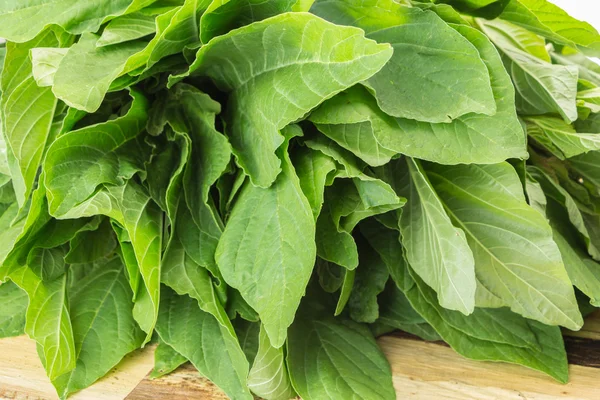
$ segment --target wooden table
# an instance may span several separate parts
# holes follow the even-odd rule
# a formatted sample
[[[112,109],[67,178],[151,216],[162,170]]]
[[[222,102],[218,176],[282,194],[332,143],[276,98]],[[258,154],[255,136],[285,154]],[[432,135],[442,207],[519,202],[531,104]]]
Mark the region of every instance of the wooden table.
[[[502,363],[476,362],[464,359],[444,344],[424,342],[417,338],[400,332],[380,338],[379,342],[392,366],[394,383],[398,399],[503,400],[600,399],[600,310],[588,318],[583,329],[578,332],[564,332],[570,365],[570,383],[563,385],[540,373],[523,367]],[[193,367],[188,363],[166,377],[156,380],[149,380],[147,376],[153,366],[153,347],[148,347],[128,355],[112,372],[92,386],[70,397],[75,400],[145,400],[223,399],[227,398],[221,391],[205,379],[200,378]],[[46,377],[35,350],[35,343],[25,336],[0,340],[0,399],[36,400],[41,399],[57,399],[54,390]]]

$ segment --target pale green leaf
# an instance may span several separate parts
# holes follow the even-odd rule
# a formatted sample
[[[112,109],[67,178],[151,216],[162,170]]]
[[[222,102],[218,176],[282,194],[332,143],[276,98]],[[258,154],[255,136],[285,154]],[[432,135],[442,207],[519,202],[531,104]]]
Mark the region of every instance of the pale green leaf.
[[[586,22],[575,19],[559,7],[546,0],[510,0],[499,18],[510,21],[540,35],[545,37],[552,41],[573,47],[577,47],[596,56],[600,54],[600,35],[596,29]]]
[[[555,117],[545,116],[537,116],[535,117],[528,117],[524,119],[526,123],[528,135],[547,149],[560,159],[570,158],[594,150],[600,150],[600,134],[592,133],[580,133],[575,130],[572,125],[566,123],[561,119]]]
[[[271,346],[268,335],[261,324],[259,339],[258,351],[254,360],[248,376],[248,388],[256,395],[267,400],[285,400],[290,399],[296,396],[291,384],[285,360],[284,349]]]
[[[552,239],[552,231],[544,217],[526,203],[521,183],[510,163],[491,165],[470,165],[445,167],[429,164],[425,168],[428,177],[454,223],[464,231],[474,256],[476,275],[479,283],[476,295],[476,304],[482,306],[498,306],[485,301],[483,294],[487,291],[511,308],[514,312],[550,325],[561,325],[575,330],[580,328],[583,321],[578,309],[572,286],[565,269],[558,248]]]
[[[407,157],[405,161],[391,163],[387,168],[399,170],[399,179],[394,184],[399,194],[407,198],[407,205],[403,208],[399,225],[407,259],[418,275],[437,292],[440,305],[448,309],[457,310],[467,315],[474,311],[476,283],[474,259],[463,230],[453,226],[435,190],[429,181],[419,162]]]
[[[504,34],[511,34],[511,32],[498,33],[496,24],[493,30],[481,22],[479,25],[492,41],[501,51],[506,68],[512,79],[516,92],[516,103],[517,109],[521,114],[533,115],[549,113],[558,113],[568,122],[576,121],[577,117],[576,101],[578,72],[576,66],[569,66],[555,65],[541,59],[521,49],[512,43],[505,40]]]

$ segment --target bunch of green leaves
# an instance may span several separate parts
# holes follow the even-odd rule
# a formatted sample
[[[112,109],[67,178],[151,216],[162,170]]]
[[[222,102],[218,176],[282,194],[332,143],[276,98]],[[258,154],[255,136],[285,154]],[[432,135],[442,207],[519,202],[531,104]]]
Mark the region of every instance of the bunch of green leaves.
[[[451,1],[333,0],[64,0],[59,2],[6,0],[0,6],[0,36],[8,40],[1,49],[0,262],[0,338],[25,333],[37,342],[41,362],[61,399],[96,382],[128,354],[150,342],[157,342],[155,378],[188,361],[233,399],[395,398],[390,368],[374,337],[399,328],[428,340],[443,340],[466,358],[515,363],[544,372],[562,383],[567,381],[567,361],[560,328],[580,329],[584,315],[600,303],[600,67],[587,57],[600,55],[600,34],[545,0],[455,0]]]

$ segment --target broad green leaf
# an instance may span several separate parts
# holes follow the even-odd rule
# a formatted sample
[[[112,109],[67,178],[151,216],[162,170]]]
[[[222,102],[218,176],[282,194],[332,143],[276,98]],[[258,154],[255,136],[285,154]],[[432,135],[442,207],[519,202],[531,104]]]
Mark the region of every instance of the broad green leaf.
[[[302,191],[298,178],[287,153],[287,144],[277,152],[282,158],[282,171],[273,185],[267,189],[252,185],[249,181],[245,183],[234,206],[216,251],[216,261],[227,284],[239,290],[243,297],[258,313],[273,346],[277,348],[282,346],[312,272],[316,257],[315,238],[315,223],[310,205]]]
[[[566,123],[561,119],[555,117],[545,116],[537,116],[524,118],[527,128],[527,132],[529,136],[542,145],[560,159],[570,158],[594,150],[600,150],[600,134],[592,133],[580,133],[575,130],[572,125]]]
[[[294,389],[303,399],[336,399],[359,398],[395,399],[396,397],[392,382],[390,368],[386,359],[366,326],[344,319],[329,317],[315,318],[310,316],[298,317],[292,326],[289,334],[287,363]]]
[[[222,389],[231,398],[252,400],[252,396],[247,387],[248,363],[237,339],[212,316],[199,308],[197,301],[187,296],[180,296],[168,288],[163,287],[161,299],[160,316],[156,328],[161,339],[178,353],[190,361],[197,368],[201,375],[209,379]]]
[[[578,47],[591,55],[596,55],[600,54],[600,35],[596,29],[586,22],[580,21],[574,18],[569,15],[559,7],[546,0],[510,0],[500,16],[500,18],[521,26],[529,30],[547,38],[552,41],[573,47]]]
[[[37,47],[58,46],[59,42],[54,31],[48,30],[29,42],[20,44],[8,43],[4,68],[2,72],[1,83],[2,96],[0,102],[2,121],[2,131],[5,139],[8,163],[16,196],[20,207],[23,207],[31,192],[46,148],[52,122],[57,101],[49,88],[38,86],[32,74],[32,64],[29,54],[30,49]]]
[[[447,122],[469,113],[492,115],[496,113],[496,105],[490,82],[489,73],[476,48],[458,32],[449,26],[433,12],[407,7],[391,0],[342,0],[338,1],[317,1],[310,11],[337,24],[351,25],[364,29],[368,37],[380,43],[390,43],[394,49],[394,55],[382,69],[364,83],[374,94],[381,109],[392,116],[434,123]]]
[[[328,100],[310,116],[311,121],[320,124],[319,129],[334,139],[339,138],[343,132],[361,135],[343,141],[350,142],[370,143],[374,140],[382,147],[397,153],[445,164],[470,163],[494,163],[515,157],[526,158],[525,135],[515,113],[514,96],[514,89],[495,48],[484,35],[472,28],[457,25],[453,27],[468,39],[478,50],[488,69],[497,107],[496,115],[468,114],[460,117],[449,123],[429,123],[391,117],[380,110],[375,101],[366,91],[359,88],[353,88]],[[323,128],[324,124],[329,124],[328,131]],[[356,152],[357,156],[362,157],[361,153]]]
[[[259,339],[258,351],[254,360],[248,376],[248,387],[255,395],[268,400],[285,400],[290,399],[296,396],[291,384],[287,367],[285,362],[284,349],[271,346],[268,335],[261,324]]]
[[[74,332],[72,328],[67,300],[66,274],[50,282],[43,282],[27,265],[14,270],[10,277],[20,288],[26,292],[29,298],[29,304],[27,308],[25,332],[38,343],[44,367],[49,378],[53,380],[75,368],[77,355],[75,350]]]
[[[144,128],[148,113],[148,103],[145,97],[139,92],[132,90],[131,95],[133,99],[130,109],[125,115],[119,118],[66,133],[54,141],[48,151],[44,164],[44,170],[46,174],[45,184],[48,195],[50,213],[54,215],[61,215],[66,213],[79,203],[85,200],[102,184],[122,184],[124,178],[128,178],[132,175],[127,158],[135,158],[139,156],[133,152],[136,145],[136,138]]]
[[[133,306],[131,290],[127,281],[123,264],[119,258],[115,258],[109,262],[96,266],[81,279],[74,281],[68,289],[69,307],[74,337],[76,356],[76,366],[71,372],[52,380],[61,398],[65,398],[69,394],[87,387],[110,371],[127,354],[139,347],[143,342],[145,335],[137,325],[132,315]]]
[[[295,1],[296,0],[213,0],[203,14],[200,20],[200,40],[205,44],[209,42],[212,38],[223,35],[234,29],[286,12],[291,11]],[[308,11],[308,9],[303,10],[292,10],[294,11]]]
[[[387,265],[389,270],[395,272],[393,276],[397,288],[407,294],[414,286],[414,280],[418,280],[428,295],[433,299],[436,308],[440,310],[445,323],[450,325],[470,336],[482,340],[525,348],[540,349],[535,335],[531,331],[525,319],[505,308],[493,309],[476,308],[472,314],[467,316],[457,311],[448,310],[440,306],[434,291],[423,283],[411,268],[412,279],[407,273],[406,263],[399,260],[403,258],[401,245],[397,240],[389,239],[394,237],[394,233],[380,225],[376,237],[369,243],[381,257]],[[428,316],[418,310],[403,310],[406,305],[406,299],[402,293],[394,291],[398,289],[387,287],[381,302],[384,315],[388,317],[387,323],[400,323],[404,325],[411,324],[419,324],[423,322],[422,318]],[[369,232],[373,232],[374,226],[369,226]]]
[[[206,76],[212,79],[219,89],[229,94],[228,107],[224,117],[227,128],[226,132],[232,144],[238,163],[251,178],[254,185],[269,187],[281,171],[281,162],[274,152],[285,140],[279,130],[302,116],[329,97],[369,77],[379,70],[391,56],[392,51],[389,45],[379,44],[364,38],[362,31],[355,28],[336,26],[308,13],[285,13],[238,29],[216,38],[198,51],[197,57],[187,73],[169,80],[171,84],[189,74]]]
[[[539,322],[511,317],[510,312],[504,314],[510,318],[504,319],[502,315],[491,310],[496,316],[492,317],[484,311],[475,313],[468,318],[456,312],[443,309],[437,304],[434,292],[417,278],[416,283],[405,293],[411,304],[455,351],[470,359],[486,361],[503,361],[518,364],[544,372],[562,383],[566,382],[568,377],[568,365],[561,333],[559,327],[543,325]],[[529,335],[537,340],[539,347],[535,348],[514,346],[505,342],[505,335],[515,336],[512,322],[517,322],[528,330]],[[470,320],[475,328],[490,334],[498,340],[482,339],[448,322],[447,318],[453,316],[463,320]],[[498,331],[490,328],[490,322],[502,329]],[[510,317],[517,321],[511,322]]]
[[[150,379],[154,379],[159,378],[170,373],[189,360],[184,357],[175,351],[172,347],[161,341],[160,341],[154,353],[154,367],[149,376]]]
[[[536,56],[524,51],[512,43],[505,40],[504,35],[480,22],[479,25],[492,41],[501,51],[506,68],[510,75],[516,91],[516,103],[517,109],[521,114],[532,115],[551,113],[557,113],[568,122],[574,122],[577,118],[576,100],[578,72],[576,67],[570,66],[555,65],[540,59]]]
[[[471,165],[444,167],[428,164],[425,169],[428,177],[454,223],[464,231],[474,256],[478,286],[475,303],[480,306],[497,306],[497,302],[490,304],[489,296],[483,296],[487,291],[517,313],[550,325],[561,325],[575,330],[581,327],[582,319],[578,309],[573,290],[558,249],[552,238],[552,232],[545,218],[526,203],[521,183],[510,163],[491,165]]]
[[[152,15],[142,12],[137,12],[125,15],[112,19],[106,26],[96,44],[98,47],[111,45],[125,42],[141,38],[148,35],[155,33],[156,29],[155,20],[157,15]]]
[[[446,212],[442,203],[419,162],[406,157],[405,161],[395,162],[385,167],[397,171],[398,179],[394,184],[399,194],[407,198],[407,205],[403,208],[399,224],[407,259],[418,275],[437,292],[440,305],[448,309],[457,310],[467,315],[474,311],[476,283],[474,259],[463,230],[454,226]]]
[[[96,32],[103,22],[112,17],[136,11],[154,2],[156,0],[62,0],[49,2],[45,0],[32,0],[24,4],[18,0],[6,0],[0,6],[0,37],[13,42],[24,42],[30,40],[45,28],[51,25],[57,25],[72,34],[80,34],[84,32]]]
[[[8,281],[0,284],[0,304],[2,304],[0,311],[0,338],[16,336],[24,334],[26,319],[26,312],[28,305],[28,296],[26,292],[22,290],[12,281]]]
[[[319,131],[347,150],[354,154],[366,163],[372,166],[380,166],[389,162],[398,152],[385,148],[375,133],[373,120],[369,117],[370,111],[367,106],[370,101],[373,114],[377,112],[385,118],[392,119],[379,110],[372,96],[365,90],[358,87],[353,87],[329,100],[325,101],[317,110],[312,113],[309,118],[317,127]]]

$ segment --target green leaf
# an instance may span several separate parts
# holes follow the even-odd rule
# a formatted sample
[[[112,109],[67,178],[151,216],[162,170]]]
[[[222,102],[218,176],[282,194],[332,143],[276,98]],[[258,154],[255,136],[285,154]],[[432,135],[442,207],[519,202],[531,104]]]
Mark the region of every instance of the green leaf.
[[[141,157],[135,154],[136,138],[144,128],[148,113],[148,103],[145,97],[139,92],[132,90],[131,95],[133,99],[130,109],[124,116],[102,123],[69,132],[56,139],[50,147],[44,162],[44,170],[46,174],[45,184],[48,195],[50,214],[57,216],[63,215],[92,195],[100,184],[122,184],[125,178],[129,178],[132,174],[127,158],[133,159]]]
[[[76,354],[76,366],[71,372],[52,380],[61,398],[65,398],[69,394],[87,387],[110,371],[125,355],[139,347],[143,342],[145,335],[137,325],[132,314],[133,306],[132,293],[127,281],[123,264],[119,258],[115,258],[110,261],[96,266],[81,279],[74,281],[68,289],[69,309],[72,323]]]
[[[194,262],[189,255],[187,255],[182,245],[176,236],[171,243],[163,258],[161,276],[161,282],[172,288],[176,292],[180,295],[188,295],[197,301],[200,308],[214,316],[221,325],[226,328],[234,335],[234,330],[220,301],[217,297],[212,280],[207,270]]]
[[[163,287],[161,299],[160,316],[156,328],[162,340],[185,358],[191,361],[201,374],[209,379],[218,386],[231,398],[252,400],[252,396],[247,389],[248,362],[236,338],[213,317],[199,308],[197,301],[187,296],[179,296],[170,289]]]
[[[46,47],[35,47],[30,50],[30,54],[32,66],[32,74],[38,86],[43,87],[52,86],[54,82],[54,77],[61,61],[68,51],[68,48]]]
[[[312,121],[318,124],[320,130],[342,144],[349,142],[372,143],[371,135],[380,146],[393,152],[445,164],[470,163],[494,163],[515,157],[526,158],[525,135],[515,113],[514,96],[514,89],[495,48],[484,35],[472,28],[457,25],[453,27],[474,45],[488,68],[497,108],[497,112],[492,116],[471,113],[458,118],[449,123],[429,123],[391,117],[380,110],[372,96],[359,88],[353,88],[327,101],[309,117]],[[345,131],[349,135],[359,135],[355,138],[338,140]],[[357,155],[363,157],[362,149]],[[370,158],[363,158],[368,162],[372,162]],[[328,124],[327,130],[323,127]]]
[[[72,107],[91,112],[96,111],[100,105],[111,85],[117,78],[128,73],[139,75],[148,70],[163,58],[182,51],[188,47],[195,47],[199,44],[197,14],[198,8],[202,8],[202,0],[187,0],[182,6],[170,9],[156,18],[156,35],[148,42],[141,40],[133,40],[106,46],[99,46],[101,37],[95,34],[84,34],[77,44],[73,45],[61,61],[54,77],[53,92],[56,96]]]
[[[79,263],[88,263],[97,261],[110,255],[115,250],[117,243],[112,229],[108,219],[104,219],[97,229],[80,231],[76,235],[70,242],[68,252],[65,256],[65,262],[70,264]]]
[[[0,302],[3,306],[0,310],[0,338],[16,336],[24,334],[26,319],[26,312],[28,305],[28,294],[11,281],[8,281],[0,284]]]
[[[464,230],[475,259],[475,270],[478,281],[476,304],[480,306],[497,306],[498,302],[490,302],[488,292],[517,313],[550,325],[560,325],[577,330],[582,326],[582,319],[578,309],[572,286],[565,269],[558,249],[552,238],[552,232],[545,218],[526,203],[521,183],[513,168],[506,163],[491,165],[470,165],[445,167],[429,164],[425,168],[428,177],[454,223]]]
[[[596,56],[600,54],[600,35],[596,29],[586,22],[578,20],[570,16],[559,7],[546,0],[511,0],[506,7],[500,16],[500,18],[521,26],[529,30],[545,37],[551,41],[573,47],[578,47],[582,50]]]
[[[200,40],[205,44],[209,42],[212,38],[226,34],[230,31],[267,18],[286,12],[291,11],[295,0],[213,0],[202,15],[200,22]],[[308,9],[303,10],[293,10],[294,11],[308,11]]]
[[[407,198],[407,206],[403,208],[399,224],[407,259],[418,275],[437,292],[441,307],[459,311],[467,315],[474,311],[476,283],[474,259],[463,230],[459,228],[454,227],[443,206],[420,163],[407,157],[405,162],[395,162],[386,167],[398,174],[398,180],[394,182],[399,194]]]
[[[290,399],[296,396],[291,384],[285,361],[283,348],[276,348],[271,345],[267,333],[261,324],[259,339],[258,351],[249,373],[248,380],[248,387],[255,395],[268,400],[285,400]]]
[[[503,361],[518,364],[541,371],[551,376],[560,382],[565,383],[568,377],[568,365],[561,333],[558,327],[547,326],[535,321],[522,319],[507,312],[503,315],[495,310],[476,312],[472,316],[466,317],[456,312],[443,309],[437,304],[434,292],[417,279],[415,284],[406,294],[412,305],[436,330],[440,335],[452,348],[465,357],[476,360],[495,361]],[[513,329],[518,327],[526,332],[538,342],[537,348],[515,346],[506,342],[506,338],[515,338]],[[476,333],[483,332],[490,334],[491,338],[483,339],[466,330],[461,326],[456,327],[447,321],[447,317],[454,317],[464,321],[470,319]],[[490,329],[491,325],[502,329],[499,330]]]
[[[10,277],[20,288],[26,292],[29,298],[29,304],[27,308],[25,332],[38,343],[44,367],[49,378],[53,380],[75,368],[77,355],[75,349],[74,333],[72,327],[67,299],[66,274],[50,282],[43,282],[28,266],[23,266],[13,272]]]
[[[157,16],[141,12],[136,12],[130,14],[124,15],[111,20],[106,26],[96,44],[98,47],[111,45],[125,42],[141,38],[148,35],[155,33],[156,29],[155,20]]]
[[[216,251],[217,264],[227,284],[239,290],[249,305],[257,311],[274,347],[279,348],[284,343],[287,333],[287,329],[291,324],[312,272],[316,257],[315,238],[315,224],[310,204],[301,190],[298,178],[287,153],[287,144],[277,151],[282,158],[282,172],[270,188],[254,187],[248,180],[244,185],[234,206]]]
[[[67,219],[98,215],[105,215],[117,221],[127,232],[130,239],[138,268],[144,283],[144,288],[137,295],[134,311],[134,318],[147,334],[146,341],[150,340],[157,319],[160,293],[161,259],[163,223],[162,213],[159,208],[151,199],[144,188],[132,180],[121,186],[111,186],[97,192],[90,198],[59,217]]]
[[[154,367],[149,376],[150,379],[154,379],[159,378],[170,373],[186,362],[189,361],[164,342],[160,341],[154,353]]]
[[[2,130],[6,144],[6,154],[16,196],[20,207],[23,207],[32,190],[37,173],[48,143],[51,125],[57,103],[56,99],[49,88],[38,86],[32,74],[32,65],[29,55],[30,49],[37,47],[58,46],[59,42],[54,31],[49,30],[30,41],[22,44],[8,43],[6,53],[5,66],[2,72],[1,81],[2,96],[0,100],[2,119]]]
[[[0,36],[10,41],[23,42],[30,40],[45,28],[51,25],[57,25],[72,34],[80,34],[84,32],[96,32],[101,24],[111,17],[133,12],[151,4],[154,0],[61,0],[60,3],[43,0],[33,0],[24,4],[18,0],[7,0],[0,5]]]
[[[578,75],[576,67],[556,65],[540,59],[534,55],[522,50],[511,42],[506,41],[503,35],[512,34],[511,30],[497,33],[498,25],[494,26],[494,30],[488,29],[486,25],[480,22],[479,25],[492,41],[501,50],[506,68],[510,75],[516,90],[516,106],[520,114],[533,115],[551,113],[559,113],[566,122],[574,122],[577,118],[576,100]]]
[[[391,372],[388,363],[368,329],[363,325],[344,319],[303,317],[296,319],[289,333],[287,362],[293,386],[297,393],[304,399],[323,399],[362,398],[395,399],[396,395],[392,385]]]
[[[389,273],[386,265],[381,258],[369,245],[365,244],[363,238],[359,252],[359,265],[356,270],[356,275],[354,279],[354,283],[348,304],[350,317],[355,321],[360,322],[371,323],[378,319],[379,315],[379,308],[377,300],[377,296],[382,292],[389,277]]]
[[[594,150],[600,150],[600,134],[592,133],[580,133],[576,132],[572,125],[566,123],[561,119],[555,117],[543,116],[529,117],[524,119],[526,123],[528,135],[547,149],[560,159],[570,158]]]
[[[390,43],[394,49],[394,54],[388,63],[376,74],[364,83],[374,94],[381,109],[392,116],[434,123],[449,122],[456,118],[469,113],[495,115],[496,105],[490,82],[489,73],[476,48],[458,32],[449,26],[433,12],[407,7],[390,0],[382,1],[342,0],[338,1],[319,1],[310,9],[314,13],[337,24],[351,25],[364,29],[369,38],[381,43]]]
[[[349,300],[351,294],[353,290],[354,283],[356,270],[354,269],[351,270],[346,268],[342,268],[343,279],[341,284],[340,293],[334,313],[335,317],[341,314],[346,306]]]
[[[545,40],[541,37],[530,31],[522,27],[500,19],[488,20],[479,19],[477,21],[483,28],[487,36],[500,48],[517,49],[530,54],[538,58],[543,61],[552,62],[546,46]]]
[[[296,169],[300,185],[304,194],[307,198],[309,202],[315,219],[319,216],[324,200],[324,193],[326,184],[331,173],[335,171],[337,167],[333,159],[320,151],[316,151],[306,147],[301,147],[291,155],[292,163]]]
[[[229,94],[228,108],[224,117],[227,129],[238,163],[251,178],[254,185],[269,187],[281,171],[281,163],[274,151],[285,141],[278,131],[302,116],[329,97],[369,77],[379,70],[392,55],[390,46],[365,39],[361,30],[349,27],[339,27],[307,13],[285,13],[238,29],[217,38],[200,49],[194,62],[187,73],[169,80],[171,84],[189,74],[206,76],[212,79],[219,89]]]

